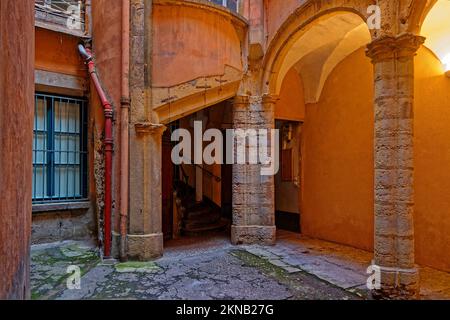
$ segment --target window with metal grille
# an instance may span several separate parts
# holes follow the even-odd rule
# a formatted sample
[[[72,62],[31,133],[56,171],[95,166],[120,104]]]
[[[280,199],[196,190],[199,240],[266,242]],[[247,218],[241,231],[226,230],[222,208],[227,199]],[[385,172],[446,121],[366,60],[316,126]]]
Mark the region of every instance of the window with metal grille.
[[[38,93],[35,97],[35,108],[33,150],[33,203],[78,201],[87,198],[88,193],[87,180],[87,104],[86,100]]]

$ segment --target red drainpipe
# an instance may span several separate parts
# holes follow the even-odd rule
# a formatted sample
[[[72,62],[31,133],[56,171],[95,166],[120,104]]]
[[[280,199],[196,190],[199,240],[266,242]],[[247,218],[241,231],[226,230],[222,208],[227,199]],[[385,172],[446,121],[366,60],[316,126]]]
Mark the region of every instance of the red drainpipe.
[[[113,117],[113,110],[100,83],[96,70],[91,51],[80,44],[78,48],[81,55],[85,60],[87,65],[90,76],[95,87],[104,110],[105,121],[104,132],[105,160],[105,193],[104,222],[104,258],[110,258],[111,254],[111,222],[112,200],[112,158],[114,142],[113,139],[112,123]]]

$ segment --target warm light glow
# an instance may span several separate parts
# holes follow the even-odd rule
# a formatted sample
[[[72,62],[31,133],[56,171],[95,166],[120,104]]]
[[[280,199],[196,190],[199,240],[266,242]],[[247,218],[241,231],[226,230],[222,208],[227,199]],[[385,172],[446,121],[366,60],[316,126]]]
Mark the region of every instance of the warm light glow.
[[[444,66],[444,70],[448,73],[450,70],[450,54],[448,54],[443,58],[442,62]]]
[[[426,37],[425,45],[439,58],[442,63],[444,68],[444,72],[448,75],[450,74],[450,19],[448,18],[450,15],[450,1],[446,0],[438,0],[428,14],[423,24],[421,34]]]

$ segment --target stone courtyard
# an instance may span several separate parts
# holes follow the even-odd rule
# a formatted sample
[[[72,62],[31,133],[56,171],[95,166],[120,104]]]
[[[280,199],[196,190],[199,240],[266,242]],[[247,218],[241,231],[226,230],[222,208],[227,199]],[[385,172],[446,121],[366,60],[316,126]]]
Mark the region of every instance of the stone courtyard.
[[[101,261],[98,257],[98,252],[92,244],[72,241],[45,245],[37,245],[32,248],[32,298],[39,300],[55,299],[59,300],[96,299],[196,300],[222,299],[227,300],[308,300],[312,299],[329,300],[348,300],[371,299],[365,286],[367,279],[366,270],[370,262],[370,253],[339,245],[317,240],[309,239],[293,233],[279,231],[277,245],[272,247],[256,246],[233,247],[225,235],[219,234],[208,237],[187,238],[169,242],[166,247],[164,257],[152,262],[131,262]],[[426,276],[427,282],[422,284],[422,298],[446,299],[450,297],[450,274],[426,268],[421,270]],[[79,266],[82,275],[79,289],[67,289],[67,279],[70,275],[67,268],[72,265]]]

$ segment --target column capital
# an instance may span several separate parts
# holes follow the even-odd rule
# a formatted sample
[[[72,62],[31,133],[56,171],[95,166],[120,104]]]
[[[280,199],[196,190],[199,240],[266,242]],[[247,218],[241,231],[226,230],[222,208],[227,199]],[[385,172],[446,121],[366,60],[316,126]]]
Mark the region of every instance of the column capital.
[[[239,95],[235,96],[233,101],[233,105],[248,105],[250,102],[250,96],[246,95]]]
[[[278,95],[270,94],[264,94],[262,97],[262,103],[265,104],[274,104],[279,100],[279,96]]]
[[[393,36],[388,36],[382,37],[373,41],[367,45],[366,52],[367,56],[372,59],[372,63],[376,63],[382,61],[397,58],[413,57],[416,53],[420,46],[424,43],[425,39],[424,37],[411,34],[407,33],[395,37]]]
[[[135,124],[135,130],[137,134],[143,135],[147,135],[152,134],[152,135],[157,134],[162,135],[167,128],[165,125],[161,124],[156,124],[148,122],[139,122]]]
[[[235,96],[234,99],[233,104],[236,105],[243,104],[247,105],[251,103],[259,102],[263,104],[272,104],[276,103],[279,99],[279,95],[268,94],[264,94],[261,96],[253,96],[243,95]]]

